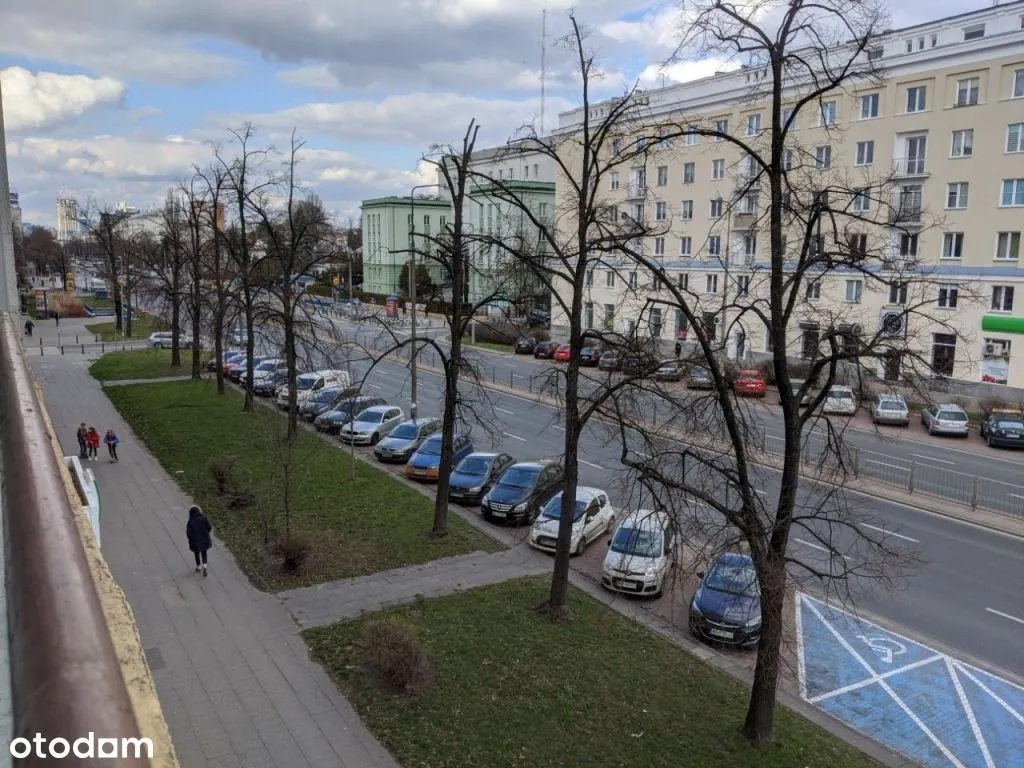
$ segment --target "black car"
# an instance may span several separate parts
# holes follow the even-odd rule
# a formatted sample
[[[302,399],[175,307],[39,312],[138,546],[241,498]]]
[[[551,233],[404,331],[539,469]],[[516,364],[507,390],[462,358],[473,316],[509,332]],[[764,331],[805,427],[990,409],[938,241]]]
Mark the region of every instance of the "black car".
[[[247,371],[250,366],[254,369],[262,362],[268,358],[261,356],[254,356],[248,365],[243,364],[231,369],[229,377],[232,382],[239,383],[245,380],[247,376]]]
[[[338,434],[343,426],[355,415],[368,408],[387,404],[383,397],[358,396],[335,404],[334,408],[316,417],[313,423],[317,431],[329,434]]]
[[[683,367],[679,360],[670,359],[668,360],[663,360],[651,376],[657,381],[667,381],[678,382],[682,380],[683,376]]]
[[[586,346],[580,349],[579,356],[580,366],[597,367],[602,356],[601,352],[595,347]]]
[[[539,515],[540,511],[546,503],[559,489],[564,474],[560,463],[553,461],[517,462],[507,469],[481,501],[481,514],[486,520],[516,523],[533,522]]]
[[[981,436],[986,442],[989,447],[1011,447],[1024,448],[1024,419],[1021,414],[1007,411],[1002,412],[994,411],[982,423],[980,429]]]
[[[691,632],[703,639],[745,647],[755,647],[759,641],[761,627],[760,590],[757,575],[752,560],[748,555],[737,553],[726,553],[716,557],[706,575],[700,574],[702,581],[691,603],[689,623]]]
[[[449,480],[449,500],[467,505],[478,505],[483,497],[488,493],[494,483],[514,461],[513,457],[505,453],[475,452],[465,457],[454,469]]]
[[[609,350],[603,353],[599,359],[598,366],[599,370],[610,371],[621,371],[623,358],[620,352]]]
[[[331,387],[322,389],[314,395],[303,401],[298,407],[298,415],[304,420],[312,422],[321,414],[331,411],[344,391],[341,387]]]
[[[538,359],[553,359],[554,354],[560,345],[558,342],[550,341],[544,341],[537,343],[533,351],[534,357]]]
[[[547,310],[539,309],[532,309],[527,316],[527,325],[531,327],[540,327],[545,328],[549,326],[551,317],[549,312]]]
[[[649,374],[658,368],[658,361],[650,355],[643,353],[628,353],[622,359],[621,371],[625,374],[631,376],[644,376]]]
[[[514,354],[530,354],[534,352],[537,343],[535,339],[527,336],[520,336],[516,341],[514,347]]]

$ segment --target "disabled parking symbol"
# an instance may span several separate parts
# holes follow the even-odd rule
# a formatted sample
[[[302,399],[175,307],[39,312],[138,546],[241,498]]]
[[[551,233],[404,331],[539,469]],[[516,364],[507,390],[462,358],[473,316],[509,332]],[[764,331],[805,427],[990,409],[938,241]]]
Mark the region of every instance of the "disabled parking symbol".
[[[870,647],[883,663],[888,664],[892,664],[895,656],[904,655],[908,652],[905,645],[891,638],[883,636],[868,637],[864,635],[857,635],[857,638],[865,643]]]

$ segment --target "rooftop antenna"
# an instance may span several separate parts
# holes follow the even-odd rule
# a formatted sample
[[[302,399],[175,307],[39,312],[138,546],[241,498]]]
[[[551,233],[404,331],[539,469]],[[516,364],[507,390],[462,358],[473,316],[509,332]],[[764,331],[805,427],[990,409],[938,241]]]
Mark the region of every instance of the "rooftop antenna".
[[[545,114],[546,88],[546,42],[547,38],[546,29],[546,1],[542,13],[542,36],[541,59],[541,73],[540,78],[541,92],[540,115],[540,135],[544,136]]]

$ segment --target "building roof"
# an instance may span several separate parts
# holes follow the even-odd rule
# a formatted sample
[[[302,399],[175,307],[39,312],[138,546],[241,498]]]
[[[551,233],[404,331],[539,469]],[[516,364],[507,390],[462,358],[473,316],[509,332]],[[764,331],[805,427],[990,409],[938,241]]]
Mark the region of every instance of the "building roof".
[[[450,208],[451,204],[450,200],[437,197],[430,197],[390,196],[388,197],[376,198],[365,200],[361,202],[361,208],[394,206],[401,207],[411,207],[414,203],[416,207],[427,207]]]

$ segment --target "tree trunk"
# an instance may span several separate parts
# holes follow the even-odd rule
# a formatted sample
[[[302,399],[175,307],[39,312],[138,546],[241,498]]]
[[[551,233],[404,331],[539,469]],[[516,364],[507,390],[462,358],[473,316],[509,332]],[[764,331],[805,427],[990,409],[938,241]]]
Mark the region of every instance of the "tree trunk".
[[[786,576],[784,559],[778,558],[765,566],[766,570],[761,570],[763,583],[761,599],[762,625],[752,686],[746,715],[742,730],[744,736],[753,746],[762,746],[772,741],[774,715],[780,666],[781,643],[783,634],[783,620]]]
[[[176,259],[172,275],[171,296],[172,350],[172,367],[181,367],[180,333],[181,329],[181,284],[180,263]]]
[[[246,347],[247,361],[251,362],[254,356],[255,344],[254,333],[253,300],[250,286],[246,283],[243,287],[245,302],[244,308],[247,334]],[[243,406],[243,411],[250,412],[254,410],[254,402],[252,390],[253,369],[252,364],[248,365],[244,386],[245,392]]]
[[[289,443],[289,450],[292,441],[296,438],[299,429],[298,422],[297,396],[295,381],[297,372],[296,357],[294,319],[293,314],[295,310],[288,295],[287,287],[282,297],[283,325],[285,357],[287,363],[288,383],[287,439]]]
[[[120,333],[124,333],[124,327],[122,314],[123,308],[123,301],[121,289],[118,279],[119,275],[115,271],[112,275],[111,281],[112,285],[115,319],[115,328]]]
[[[202,287],[201,282],[202,272],[200,254],[195,254],[193,258],[191,273],[192,285],[191,307],[192,311],[192,367],[191,376],[192,380],[197,381],[201,379],[202,370],[201,349],[202,314]]]
[[[458,394],[459,366],[461,351],[461,341],[459,332],[452,335],[450,355],[445,368],[445,387],[442,420],[442,449],[439,466],[438,480],[434,503],[434,517],[431,535],[440,538],[448,535],[448,495],[450,475],[453,467],[453,445],[456,428],[456,410]],[[452,328],[460,328],[454,322]]]

